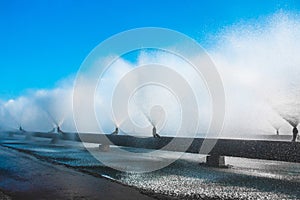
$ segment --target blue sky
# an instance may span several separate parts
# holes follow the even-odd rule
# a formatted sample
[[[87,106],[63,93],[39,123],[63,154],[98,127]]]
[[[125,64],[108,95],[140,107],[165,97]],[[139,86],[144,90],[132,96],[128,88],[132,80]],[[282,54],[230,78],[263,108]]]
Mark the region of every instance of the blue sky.
[[[15,97],[31,89],[50,88],[54,87],[56,82],[76,73],[81,63],[90,51],[103,40],[119,32],[134,28],[150,26],[170,28],[182,32],[195,39],[205,46],[207,36],[215,34],[227,26],[244,21],[253,20],[270,15],[278,11],[300,12],[300,1],[262,1],[258,0],[240,1],[185,1],[163,0],[141,1],[137,0],[129,1],[76,1],[68,0],[64,1],[54,0],[24,1],[2,0],[0,4],[0,28],[0,99],[6,99]]]

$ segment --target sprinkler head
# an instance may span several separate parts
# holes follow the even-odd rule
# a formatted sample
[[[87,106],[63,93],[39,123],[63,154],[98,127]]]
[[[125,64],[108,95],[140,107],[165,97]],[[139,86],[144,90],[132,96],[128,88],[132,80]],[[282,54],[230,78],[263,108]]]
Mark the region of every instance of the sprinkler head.
[[[117,135],[119,131],[118,127],[116,125],[115,131],[110,134],[114,135]]]

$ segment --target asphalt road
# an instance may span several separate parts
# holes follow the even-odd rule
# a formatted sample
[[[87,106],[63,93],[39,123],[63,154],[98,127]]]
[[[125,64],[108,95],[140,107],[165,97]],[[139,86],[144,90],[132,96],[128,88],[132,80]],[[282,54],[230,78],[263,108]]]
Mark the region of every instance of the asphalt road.
[[[153,198],[143,194],[133,188],[125,186],[103,178],[96,177],[73,170],[65,167],[44,162],[37,159],[32,156],[10,149],[0,146],[0,199],[6,199],[7,195],[13,199],[92,199],[115,199],[113,200],[130,199],[149,200]]]

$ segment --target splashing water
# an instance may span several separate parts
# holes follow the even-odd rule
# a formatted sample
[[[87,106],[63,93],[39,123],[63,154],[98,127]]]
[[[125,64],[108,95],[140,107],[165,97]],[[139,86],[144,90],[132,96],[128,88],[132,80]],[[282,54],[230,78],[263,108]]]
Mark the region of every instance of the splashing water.
[[[210,45],[207,46],[208,52],[214,61],[222,78],[225,89],[226,99],[226,119],[221,137],[227,137],[237,136],[244,137],[250,134],[274,134],[274,130],[280,130],[280,134],[291,134],[291,127],[297,127],[300,121],[300,59],[298,55],[300,51],[300,17],[296,14],[280,12],[255,22],[244,22],[227,27],[215,36],[210,38]],[[180,106],[174,96],[165,88],[157,86],[148,86],[137,92],[128,103],[128,110],[130,119],[115,120],[110,104],[113,94],[113,89],[125,74],[141,65],[149,63],[158,63],[169,66],[185,78],[195,91],[201,117],[199,124],[198,133],[204,132],[208,128],[211,115],[211,107],[210,96],[204,82],[200,82],[188,65],[180,59],[164,52],[153,52],[141,51],[134,62],[122,58],[118,59],[105,74],[95,96],[95,112],[103,130],[99,130],[99,124],[86,120],[86,130],[95,131],[111,132],[116,127],[120,127],[123,132],[137,134],[151,133],[152,126],[156,126],[163,135],[172,135],[180,123]],[[72,83],[66,82],[52,90],[40,90],[0,104],[0,127],[17,129],[21,126],[29,130],[49,130],[55,126],[62,127],[67,130],[76,130],[74,123],[72,105]],[[140,129],[129,127],[129,121],[133,121]],[[89,112],[82,108],[82,114]]]

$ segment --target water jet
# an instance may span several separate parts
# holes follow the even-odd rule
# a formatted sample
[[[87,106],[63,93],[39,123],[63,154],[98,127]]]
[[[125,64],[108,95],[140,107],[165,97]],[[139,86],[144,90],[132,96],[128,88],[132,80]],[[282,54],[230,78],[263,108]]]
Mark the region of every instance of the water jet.
[[[293,136],[292,141],[295,142],[296,142],[298,134],[298,130],[297,127],[294,127],[292,131],[293,132]]]
[[[114,132],[111,133],[111,135],[118,135],[119,131],[119,127],[118,129],[117,125],[114,131]]]
[[[152,133],[153,137],[156,138],[160,138],[160,135],[158,134],[155,126],[153,126]]]

